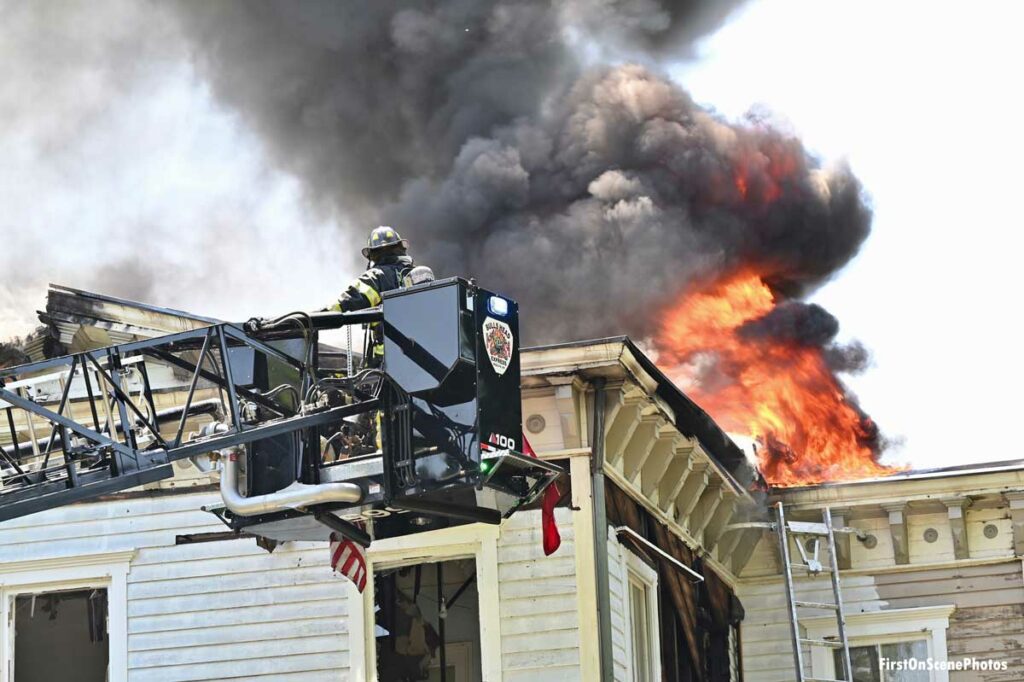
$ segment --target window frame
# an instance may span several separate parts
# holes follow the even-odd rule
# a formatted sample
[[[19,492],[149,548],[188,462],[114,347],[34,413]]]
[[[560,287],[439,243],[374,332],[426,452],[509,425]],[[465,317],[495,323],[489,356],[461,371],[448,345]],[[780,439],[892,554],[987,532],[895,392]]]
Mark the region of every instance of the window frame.
[[[372,578],[375,569],[470,558],[475,560],[480,623],[481,670],[483,679],[501,681],[503,661],[501,648],[497,542],[499,534],[499,526],[476,523],[375,541],[366,554],[368,580],[362,595],[350,581],[345,581],[349,597],[348,607],[350,630],[350,676],[355,679],[377,682],[374,601],[374,582]]]
[[[885,610],[845,615],[847,638],[851,647],[889,644],[925,640],[927,648],[927,656],[935,661],[946,661],[948,654],[946,634],[949,626],[949,619],[955,609],[954,605],[935,606]],[[811,654],[811,671],[816,678],[837,679],[831,648],[813,647]],[[802,619],[801,624],[805,626],[807,638],[822,639],[835,636],[836,624],[834,615]],[[931,670],[930,682],[949,682],[949,673],[945,670]]]
[[[625,612],[628,635],[625,639],[627,679],[635,682],[637,678],[634,668],[635,655],[633,650],[634,638],[634,629],[632,595],[632,584],[638,584],[643,587],[646,600],[646,607],[648,626],[648,645],[650,650],[651,670],[651,681],[661,680],[660,623],[658,607],[658,572],[625,546],[621,544],[620,551],[621,574],[623,578],[623,608]]]
[[[14,601],[18,596],[79,589],[105,589],[107,597],[108,682],[127,682],[127,576],[135,550],[128,551],[11,562],[0,562],[0,682],[13,682],[14,658],[14,630],[16,626],[12,613]]]
[[[906,639],[901,636],[895,636],[881,638],[877,641],[865,642],[850,642],[851,658],[853,657],[852,649],[857,648],[871,648],[875,650],[879,660],[879,665],[881,666],[882,653],[881,648],[885,646],[896,644],[905,644],[924,643],[926,648],[925,657],[929,657],[929,644],[927,638],[921,637],[910,639]],[[839,650],[832,650],[833,664],[833,670],[837,671],[835,664],[835,658],[838,654]],[[884,670],[880,667],[883,682],[886,680]],[[838,671],[835,676],[838,678]]]

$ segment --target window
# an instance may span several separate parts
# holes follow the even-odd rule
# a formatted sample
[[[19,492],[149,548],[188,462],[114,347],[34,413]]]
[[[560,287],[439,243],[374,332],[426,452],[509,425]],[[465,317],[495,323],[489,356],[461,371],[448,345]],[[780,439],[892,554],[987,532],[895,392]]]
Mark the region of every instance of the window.
[[[627,679],[637,682],[655,682],[661,679],[659,624],[657,598],[657,572],[629,550],[623,548],[621,554],[626,574],[629,642],[628,660],[630,665]]]
[[[941,661],[947,661],[946,633],[954,606],[944,605],[846,614],[846,628],[851,651],[851,662],[854,668],[853,682],[949,682],[948,670],[888,670],[882,663],[883,659],[896,661],[915,659]],[[814,678],[843,679],[843,670],[835,651],[814,646],[811,653],[811,667]],[[834,615],[802,619],[807,638],[816,639],[834,638],[837,632]]]
[[[367,553],[368,569],[375,575],[424,564],[435,564],[422,571],[421,595],[424,599],[420,610],[424,617],[432,617],[426,596],[430,590],[426,586],[435,573],[437,563],[463,564],[476,576],[453,606],[454,612],[472,610],[472,619],[462,619],[463,631],[459,631],[460,614],[450,614],[453,618],[445,624],[447,682],[478,679],[492,680],[501,679],[502,667],[498,595],[497,526],[471,524],[376,541]],[[350,679],[384,682],[389,679],[378,671],[377,658],[378,635],[387,635],[386,630],[372,626],[378,621],[377,604],[388,601],[383,593],[377,595],[379,578],[369,582],[362,594],[349,584],[351,632],[364,632],[364,638],[350,638]],[[443,571],[446,599],[451,599],[461,586],[447,581],[459,577],[456,570]],[[440,679],[439,661],[432,658],[427,667],[427,680],[431,674]],[[415,593],[415,586],[404,583],[398,586],[407,594]],[[436,580],[432,589],[436,597]],[[469,648],[459,645],[469,642]],[[407,580],[408,576],[395,579]]]
[[[107,593],[105,589],[54,591],[15,595],[13,603],[14,655],[13,682],[31,682],[45,680],[74,680],[82,682],[106,682],[109,652],[106,634]]]
[[[126,578],[133,551],[0,563],[0,633],[0,680],[7,682],[32,682],[36,680],[63,679],[103,682],[124,682],[127,678],[127,601]]]
[[[404,680],[426,680],[430,682],[442,682],[441,661],[443,651],[445,675],[444,682],[482,682],[480,654],[481,644],[479,597],[476,587],[475,561],[471,558],[391,567],[378,565],[374,569],[374,586],[377,665],[377,674],[379,682],[398,682]]]
[[[630,574],[629,589],[630,623],[632,638],[633,666],[633,677],[636,682],[652,682],[653,678],[652,664],[651,639],[652,629],[649,614],[649,598],[647,585]]]
[[[886,668],[883,661],[906,661],[915,658],[923,663],[928,657],[928,646],[925,640],[866,645],[850,647],[851,664],[853,668],[853,682],[930,682],[928,673],[924,668],[917,670],[894,670]],[[833,664],[836,671],[836,679],[847,680],[843,673],[842,654],[837,649],[833,654]]]

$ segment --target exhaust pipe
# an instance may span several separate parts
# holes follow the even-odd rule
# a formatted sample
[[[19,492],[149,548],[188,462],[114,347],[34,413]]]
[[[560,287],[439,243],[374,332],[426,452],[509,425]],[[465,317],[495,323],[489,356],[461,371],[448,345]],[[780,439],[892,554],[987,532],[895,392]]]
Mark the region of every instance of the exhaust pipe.
[[[238,458],[239,454],[237,450],[221,451],[221,467],[220,490],[224,504],[233,513],[240,516],[249,516],[303,508],[318,504],[337,502],[356,503],[361,500],[362,490],[357,484],[346,482],[337,482],[312,485],[296,482],[277,492],[251,497],[242,496],[238,490]]]

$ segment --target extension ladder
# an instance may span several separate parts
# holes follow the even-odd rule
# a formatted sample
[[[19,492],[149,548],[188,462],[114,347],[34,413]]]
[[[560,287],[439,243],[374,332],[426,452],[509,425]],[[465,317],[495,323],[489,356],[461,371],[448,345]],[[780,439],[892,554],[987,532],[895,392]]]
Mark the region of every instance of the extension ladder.
[[[835,536],[830,509],[826,507],[822,513],[822,523],[793,521],[787,521],[782,502],[777,502],[776,506],[776,529],[780,545],[780,553],[787,596],[797,682],[839,682],[829,678],[810,677],[805,674],[802,646],[820,647],[841,651],[842,680],[852,680],[852,668],[843,607],[836,550]],[[825,572],[830,576],[833,595],[833,602],[803,601],[796,599],[793,569],[805,571],[812,576]],[[835,614],[838,637],[817,639],[808,638],[802,634],[799,613],[800,609],[828,610]],[[793,536],[801,559],[800,563],[791,562],[789,536]],[[823,564],[819,553],[823,540],[827,546],[828,566]],[[804,540],[810,540],[813,550],[805,546]]]

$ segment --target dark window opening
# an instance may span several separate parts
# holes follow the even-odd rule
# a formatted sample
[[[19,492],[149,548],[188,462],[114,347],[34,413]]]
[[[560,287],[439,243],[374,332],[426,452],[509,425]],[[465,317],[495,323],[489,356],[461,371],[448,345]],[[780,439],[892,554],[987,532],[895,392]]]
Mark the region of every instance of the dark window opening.
[[[14,601],[14,682],[50,682],[54,680],[74,680],[78,682],[104,682],[107,677],[109,654],[107,631],[107,591],[102,589],[87,589],[75,591],[50,592],[17,596]]]
[[[382,682],[482,682],[479,605],[475,562],[472,558],[376,570],[374,577],[376,620],[375,634],[378,677]]]

